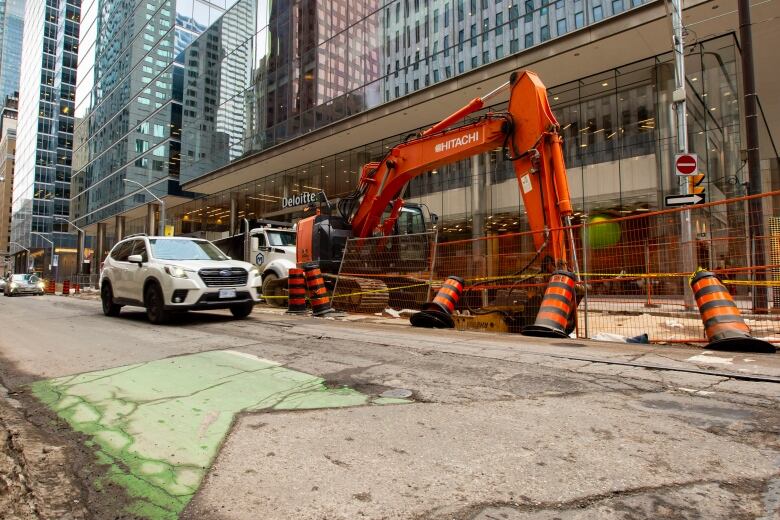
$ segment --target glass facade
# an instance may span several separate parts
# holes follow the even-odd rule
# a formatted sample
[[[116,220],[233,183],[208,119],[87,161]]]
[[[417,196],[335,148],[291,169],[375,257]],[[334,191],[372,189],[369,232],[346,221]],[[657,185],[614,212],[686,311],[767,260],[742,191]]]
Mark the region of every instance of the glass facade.
[[[23,39],[25,0],[0,0],[0,100],[4,100],[8,96],[14,95],[19,89],[19,84],[22,50],[20,43]]]
[[[552,87],[548,91],[553,110],[563,130],[566,162],[576,214],[622,216],[663,208],[663,194],[677,193],[678,181],[670,168],[675,146],[674,123],[668,110],[674,79],[672,56],[667,54],[630,64],[571,83]],[[198,233],[213,239],[223,236],[229,229],[231,197],[238,197],[238,217],[294,220],[302,216],[304,207],[283,208],[282,199],[305,192],[325,191],[331,201],[354,190],[362,164],[381,159],[390,148],[418,129],[410,127],[407,132],[335,155],[320,158],[237,187],[172,208],[169,213],[178,234]],[[738,79],[738,52],[732,35],[699,43],[686,58],[688,93],[688,130],[691,151],[699,154],[708,201],[743,195],[746,172],[740,168],[740,119]],[[405,199],[424,204],[440,216],[441,239],[447,240],[527,229],[514,170],[497,150],[482,156],[476,170],[470,158],[420,175],[409,184]],[[494,106],[492,110],[502,110],[506,106]]]
[[[148,0],[132,1],[110,0],[84,0],[82,29],[78,57],[79,83],[76,90],[75,113],[76,118],[72,188],[72,214],[78,225],[85,226],[113,216],[153,200],[143,189],[125,179],[140,183],[160,197],[176,192],[178,186],[182,120],[187,100],[183,95],[187,75],[183,63],[174,58],[194,42],[199,34],[216,21],[233,2],[229,0]]]
[[[52,248],[66,250],[75,253],[76,240],[67,223],[56,218],[69,218],[69,211],[76,76],[76,62],[80,16],[80,0],[28,1],[24,17],[25,25],[20,81],[19,122],[17,133],[17,158],[14,182],[12,239],[31,249],[36,269],[48,272]]]
[[[506,0],[349,0],[271,2],[260,0],[239,0],[221,19],[185,50],[181,62],[187,84],[185,94],[192,101],[181,131],[181,182],[187,182],[237,159],[258,152],[344,118],[378,106],[596,22],[642,4],[644,0],[559,0],[526,0],[523,4]],[[206,47],[219,48],[219,54],[208,56]],[[208,68],[207,78],[201,73]]]

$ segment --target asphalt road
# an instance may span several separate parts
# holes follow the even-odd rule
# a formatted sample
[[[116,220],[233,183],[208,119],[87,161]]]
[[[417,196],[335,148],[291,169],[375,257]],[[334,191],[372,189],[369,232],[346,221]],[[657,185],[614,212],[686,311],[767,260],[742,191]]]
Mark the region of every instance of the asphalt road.
[[[141,312],[124,310],[120,318],[103,318],[97,301],[48,297],[0,298],[0,378],[42,434],[73,452],[71,468],[83,487],[83,501],[94,518],[130,517],[212,519],[385,519],[722,518],[780,518],[780,383],[769,381],[743,381],[723,373],[780,377],[780,355],[714,353],[686,347],[658,347],[545,340],[452,331],[422,331],[383,320],[337,320],[291,317],[258,308],[248,320],[234,321],[226,313],[192,314],[169,326],[150,326]],[[111,495],[98,485],[113,466],[95,464],[95,442],[111,455],[104,433],[82,426],[124,417],[161,402],[170,407],[171,420],[150,439],[147,426],[136,427],[118,451],[146,456],[154,451],[161,468],[136,477],[148,483],[190,486],[179,494],[181,509],[141,509],[125,491],[135,488],[117,477]],[[78,391],[78,398],[104,415],[93,423],[84,409],[67,416],[61,396]],[[105,410],[118,391],[139,396],[129,411]],[[409,402],[381,401],[380,393],[401,389],[411,390]],[[200,474],[179,460],[193,454],[205,459]],[[64,392],[41,406],[42,388]],[[293,386],[293,394],[283,394],[280,383],[305,381]],[[167,395],[178,385],[194,387],[181,395]],[[116,457],[124,471],[133,472],[132,462]],[[281,398],[270,404],[264,391]],[[199,396],[197,407],[183,400]],[[218,439],[211,452],[205,440]]]

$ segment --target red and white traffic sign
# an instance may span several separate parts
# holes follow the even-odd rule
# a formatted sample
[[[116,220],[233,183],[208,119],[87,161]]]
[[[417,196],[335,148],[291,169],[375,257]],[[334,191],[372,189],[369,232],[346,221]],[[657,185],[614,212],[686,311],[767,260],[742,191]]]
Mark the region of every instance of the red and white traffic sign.
[[[681,176],[687,176],[696,175],[698,172],[698,162],[697,155],[692,153],[686,154],[677,154],[675,157],[675,167],[676,175]]]

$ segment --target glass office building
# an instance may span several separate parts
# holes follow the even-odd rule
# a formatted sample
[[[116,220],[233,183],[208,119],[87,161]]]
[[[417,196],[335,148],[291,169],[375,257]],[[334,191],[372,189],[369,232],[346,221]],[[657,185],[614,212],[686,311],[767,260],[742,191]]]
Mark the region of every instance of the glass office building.
[[[214,23],[233,2],[229,0],[146,0],[131,2],[116,0],[84,0],[78,69],[79,77],[75,107],[76,120],[72,188],[72,216],[80,226],[88,226],[154,200],[139,184],[161,198],[178,192],[182,121],[195,99],[186,96],[187,74],[184,64],[175,60],[177,54],[195,41],[198,34]]]
[[[0,100],[4,100],[8,96],[13,96],[19,89],[19,83],[22,51],[22,47],[19,43],[23,41],[25,0],[0,0]]]
[[[27,1],[19,91],[19,123],[17,131],[17,154],[13,194],[12,240],[26,247],[31,251],[28,265],[34,265],[35,269],[47,273],[52,262],[52,254],[60,254],[60,268],[74,269],[76,238],[65,219],[69,218],[70,189],[77,57],[80,15],[80,0]]]
[[[238,68],[240,74],[232,84],[232,97],[225,97],[215,108],[217,114],[241,103],[247,114],[240,123],[219,131],[220,146],[228,146],[222,157],[213,157],[208,166],[200,163],[210,148],[200,145],[211,114],[204,111],[182,128],[182,146],[193,152],[182,156],[181,182],[189,182],[215,168],[399,98],[564,35],[642,4],[642,0],[563,0],[556,2],[528,0],[521,4],[507,0],[399,0],[327,1],[267,2],[260,0],[241,0],[223,15],[222,26],[209,31],[219,38],[225,56],[215,70],[226,75]],[[255,13],[252,23],[244,23],[249,13]]]
[[[548,89],[549,99],[563,132],[565,157],[574,204],[579,216],[584,213],[617,216],[663,208],[663,194],[678,189],[668,160],[675,145],[673,125],[667,106],[673,89],[673,56],[666,53]],[[407,132],[333,155],[301,161],[299,166],[262,176],[256,180],[176,207],[168,215],[175,222],[177,234],[201,232],[214,239],[228,231],[231,197],[236,198],[240,217],[294,220],[303,216],[303,207],[283,207],[282,200],[305,192],[324,191],[331,200],[352,192],[363,164],[381,159],[392,146],[400,143],[410,134],[422,129],[409,128]],[[740,157],[740,110],[738,102],[738,54],[735,40],[731,35],[700,43],[699,48],[685,59],[691,88],[688,103],[689,144],[692,151],[698,152],[710,201],[744,194],[745,174]],[[422,203],[439,215],[443,239],[459,239],[482,233],[525,230],[521,200],[513,168],[497,149],[484,155],[476,172],[470,158],[423,174],[410,182],[405,200]],[[481,223],[481,229],[474,229],[474,219]],[[506,105],[498,105],[490,108],[501,111]]]
[[[315,1],[274,2],[240,0],[180,49],[171,66],[173,77],[172,104],[181,103],[181,119],[174,127],[179,148],[178,181],[185,186],[219,185],[221,191],[167,208],[167,218],[177,234],[199,234],[213,239],[225,236],[236,218],[268,218],[291,221],[303,216],[303,206],[287,207],[282,201],[297,194],[324,191],[332,201],[353,191],[363,164],[381,159],[387,150],[421,129],[422,120],[368,144],[334,123],[355,116],[370,118],[403,111],[408,97],[427,88],[445,91],[460,77],[479,77],[486,68],[544,45],[543,55],[555,55],[554,40],[616,16],[628,20],[643,11],[638,0],[579,0],[514,2],[474,0]],[[578,215],[620,216],[663,208],[663,196],[679,189],[670,167],[676,129],[669,110],[674,83],[673,55],[666,53],[627,63],[609,62],[604,69],[559,85],[544,77],[553,111],[561,124],[572,196]],[[743,194],[745,177],[740,158],[739,53],[733,33],[696,42],[686,57],[690,149],[700,155],[710,201]],[[404,198],[424,204],[439,217],[440,240],[450,240],[526,229],[522,203],[511,164],[496,150],[473,160],[466,160],[427,172],[411,181]],[[88,218],[86,222],[103,222],[108,247],[120,232],[109,217],[128,205],[117,204],[111,211]],[[296,155],[295,148],[333,134],[338,150]],[[435,122],[460,106],[437,106],[419,96],[415,102]],[[123,233],[144,231],[149,225],[138,211],[123,226]],[[284,168],[267,166],[263,158],[284,154]],[[496,84],[482,84],[485,93],[502,81],[495,77]],[[148,149],[168,139],[162,134]],[[137,193],[136,206],[146,200]]]

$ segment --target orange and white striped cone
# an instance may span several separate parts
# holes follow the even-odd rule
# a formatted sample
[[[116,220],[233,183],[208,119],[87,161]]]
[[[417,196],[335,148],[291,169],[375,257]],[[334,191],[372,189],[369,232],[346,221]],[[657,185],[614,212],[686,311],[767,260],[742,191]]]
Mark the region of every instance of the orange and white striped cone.
[[[70,294],[70,281],[66,279],[63,283],[63,287],[62,294],[64,296],[69,296]]]
[[[454,311],[459,301],[466,282],[462,278],[450,275],[439,290],[433,300],[424,305],[422,311],[413,314],[410,318],[411,325],[416,327],[431,328],[454,328],[454,323],[451,315]]]
[[[80,294],[80,284],[76,283],[74,285],[74,294]]]
[[[712,272],[704,270],[698,270],[691,278],[690,282],[709,343],[706,348],[717,350],[724,350],[775,353],[777,349],[770,343],[750,336],[750,328],[744,321],[730,293]]]
[[[45,291],[46,293],[47,294],[54,295],[56,291],[56,282],[53,280],[49,280]]]
[[[576,312],[575,275],[569,271],[559,270],[553,273],[547,287],[534,323],[522,329],[521,334],[526,336],[560,338],[567,338],[574,329],[576,322]]]
[[[304,273],[304,269],[290,268],[288,274],[288,307],[287,314],[292,314],[299,315],[306,314],[307,310],[306,297],[306,286]]]
[[[333,309],[321,271],[316,264],[308,264],[304,266],[306,281],[306,285],[312,310],[312,315],[316,317],[343,315],[343,313],[338,313]]]

